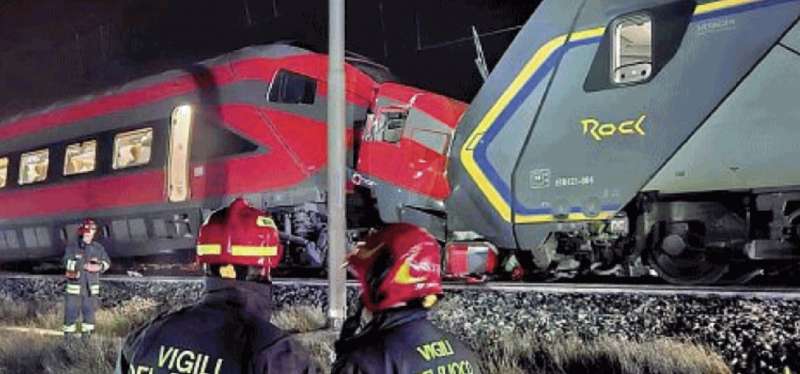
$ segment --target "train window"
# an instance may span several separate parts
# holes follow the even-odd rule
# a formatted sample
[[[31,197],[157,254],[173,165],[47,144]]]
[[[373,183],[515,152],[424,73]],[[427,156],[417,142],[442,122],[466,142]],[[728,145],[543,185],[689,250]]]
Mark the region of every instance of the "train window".
[[[378,120],[378,123],[376,129],[380,134],[378,138],[385,142],[392,143],[398,143],[401,139],[408,115],[408,111],[404,110],[398,111],[386,111],[382,112]]]
[[[649,16],[642,14],[630,15],[615,21],[612,27],[613,32],[612,41],[612,66],[611,73],[613,82],[619,84],[635,83],[644,81],[651,77],[653,64],[652,21]]]
[[[21,156],[19,177],[18,181],[19,185],[25,185],[43,181],[46,179],[49,165],[49,149],[42,149],[40,150],[24,153]]]
[[[97,140],[91,140],[80,143],[76,143],[68,145],[65,153],[63,174],[66,176],[71,175],[87,173],[95,170],[96,162],[96,156]]]
[[[270,102],[296,104],[312,104],[315,102],[316,88],[316,80],[310,77],[284,70],[280,70],[275,76],[269,90],[268,98]]]
[[[112,166],[114,170],[122,169],[146,164],[150,161],[153,139],[153,128],[145,128],[137,130],[121,133],[116,135],[114,141],[114,157]]]
[[[189,196],[189,168],[192,116],[192,107],[187,105],[183,105],[174,108],[171,118],[171,125],[168,161],[168,193],[169,201],[174,202],[185,201]]]
[[[7,180],[7,179],[9,160],[7,157],[3,157],[5,158],[0,158],[0,188],[1,188],[5,187]]]

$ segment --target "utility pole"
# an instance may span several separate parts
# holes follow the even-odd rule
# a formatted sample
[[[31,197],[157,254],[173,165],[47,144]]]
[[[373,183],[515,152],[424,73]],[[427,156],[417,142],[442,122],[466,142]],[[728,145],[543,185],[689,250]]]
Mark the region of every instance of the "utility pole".
[[[328,177],[328,274],[329,286],[328,299],[329,303],[328,316],[328,326],[334,329],[340,329],[346,316],[346,269],[342,268],[345,258],[346,247],[345,232],[345,167],[346,163],[345,136],[345,126],[346,116],[344,55],[345,33],[345,0],[329,0],[329,44],[327,125]]]

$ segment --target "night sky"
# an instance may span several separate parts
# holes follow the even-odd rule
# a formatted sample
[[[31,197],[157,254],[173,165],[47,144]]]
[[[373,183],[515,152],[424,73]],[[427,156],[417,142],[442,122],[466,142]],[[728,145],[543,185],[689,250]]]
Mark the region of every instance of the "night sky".
[[[249,45],[266,44],[277,41],[288,41],[323,53],[327,48],[327,0],[16,0],[0,0],[0,118],[118,85],[130,80],[189,64]],[[402,82],[467,101],[476,93],[482,82],[473,62],[475,55],[470,28],[474,24],[482,35],[484,51],[491,68],[535,8],[537,1],[509,0],[347,0],[346,48],[388,66]]]

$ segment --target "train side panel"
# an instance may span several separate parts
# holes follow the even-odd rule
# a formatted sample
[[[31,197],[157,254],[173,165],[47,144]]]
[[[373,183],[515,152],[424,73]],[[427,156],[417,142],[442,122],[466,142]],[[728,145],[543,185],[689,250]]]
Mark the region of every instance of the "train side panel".
[[[746,190],[763,188],[800,187],[800,174],[797,170],[796,160],[800,159],[800,149],[795,141],[800,134],[800,106],[796,105],[797,93],[800,89],[800,56],[781,46],[776,46],[714,113],[678,151],[643,189],[668,194],[726,190]]]
[[[574,22],[558,18],[561,25],[574,25],[574,30],[545,31],[549,23],[541,18],[554,19],[556,2],[543,4],[523,29],[496,70],[513,74],[511,78],[492,76],[477,97],[459,130],[456,143],[461,150],[449,173],[455,178],[455,189],[467,192],[451,196],[452,217],[448,219],[455,229],[471,228],[504,247],[537,248],[551,231],[571,230],[568,222],[608,220],[634,199],[648,181],[720,104],[798,18],[800,1],[767,1],[753,2],[630,1],[624,2],[587,2],[582,8],[573,10]],[[620,21],[627,18],[639,21],[646,16],[652,26],[652,59],[647,79],[640,82],[620,84],[613,82],[611,72],[612,38]],[[519,135],[527,134],[525,145],[509,158],[490,149],[504,145],[498,135],[525,119],[521,114],[537,102],[528,103],[538,86],[546,86],[545,95],[528,131],[513,130]],[[510,63],[526,48],[542,55],[541,62],[530,69],[514,68]],[[512,226],[515,235],[497,235],[504,229]],[[500,165],[511,165],[509,174],[502,176]],[[526,28],[535,26],[537,34],[526,34]],[[544,81],[546,71],[552,75],[552,81]]]

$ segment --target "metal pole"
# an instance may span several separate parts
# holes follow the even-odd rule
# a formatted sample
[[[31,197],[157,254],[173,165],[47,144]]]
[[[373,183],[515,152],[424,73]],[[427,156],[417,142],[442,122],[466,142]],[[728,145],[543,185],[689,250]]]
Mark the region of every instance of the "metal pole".
[[[328,319],[329,327],[340,329],[346,316],[346,270],[342,268],[345,258],[345,170],[346,161],[345,154],[345,126],[346,116],[344,55],[345,33],[345,0],[329,0],[329,55],[327,119],[328,123],[327,143],[328,157],[328,257],[329,302]]]

